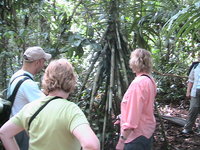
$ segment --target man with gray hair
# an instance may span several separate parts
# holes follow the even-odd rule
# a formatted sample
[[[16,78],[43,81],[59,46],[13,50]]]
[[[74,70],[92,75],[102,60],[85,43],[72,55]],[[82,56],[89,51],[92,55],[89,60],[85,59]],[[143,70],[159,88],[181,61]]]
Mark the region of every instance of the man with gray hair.
[[[22,68],[12,75],[9,85],[7,96],[9,97],[12,93],[15,87],[20,80],[27,76],[31,79],[29,79],[24,81],[20,87],[19,88],[14,101],[11,112],[11,117],[13,116],[20,111],[23,107],[25,105],[30,102],[45,96],[43,92],[39,89],[39,87],[36,82],[33,81],[33,79],[34,75],[38,74],[44,67],[45,60],[46,61],[51,59],[51,54],[45,53],[43,49],[40,47],[36,46],[34,47],[29,47],[24,53],[23,57],[24,59],[23,63]],[[28,137],[27,133],[23,131],[18,134],[15,138],[17,142],[20,147],[20,150],[28,150]]]

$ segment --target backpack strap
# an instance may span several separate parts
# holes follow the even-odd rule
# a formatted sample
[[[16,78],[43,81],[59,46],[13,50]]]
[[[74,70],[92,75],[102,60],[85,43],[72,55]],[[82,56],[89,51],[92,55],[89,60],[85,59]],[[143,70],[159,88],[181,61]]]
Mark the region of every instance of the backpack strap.
[[[30,126],[31,124],[34,119],[39,113],[47,104],[53,100],[60,98],[63,98],[61,97],[56,96],[52,98],[46,102],[41,106],[39,108],[31,117],[28,123],[28,132],[30,128]]]
[[[10,86],[12,84],[15,79],[21,76],[26,76],[33,80],[33,79],[29,74],[25,73],[23,74],[22,74],[18,76],[17,76],[10,82]]]
[[[18,76],[13,79],[10,84],[11,85],[15,79],[21,76],[26,76],[24,78],[19,81],[18,82],[15,87],[12,93],[8,98],[8,99],[11,103],[11,107],[12,107],[16,96],[18,90],[21,85],[25,80],[29,79],[33,80],[33,78],[29,75],[25,73],[23,74]]]
[[[145,74],[140,75],[143,76],[145,76],[152,80],[150,76]]]
[[[147,77],[154,83],[152,79],[149,75],[143,74],[140,76],[146,76]]]
[[[24,77],[26,78],[21,79],[17,84],[14,89],[14,90],[10,96],[9,95],[8,99],[11,103],[11,108],[13,104],[18,90],[21,85],[25,80],[29,79],[29,77]]]
[[[194,68],[194,69],[198,66],[199,62],[193,62],[190,66],[188,70],[187,74],[188,76],[193,68]]]

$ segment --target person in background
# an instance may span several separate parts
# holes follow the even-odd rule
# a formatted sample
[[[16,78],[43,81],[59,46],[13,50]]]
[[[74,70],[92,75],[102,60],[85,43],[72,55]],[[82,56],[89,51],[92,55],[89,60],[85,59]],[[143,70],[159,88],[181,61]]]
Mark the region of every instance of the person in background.
[[[12,93],[16,85],[21,79],[25,77],[24,74],[28,75],[30,79],[26,80],[22,84],[19,88],[14,101],[11,112],[11,117],[18,113],[23,107],[24,105],[37,99],[45,96],[43,92],[38,87],[37,83],[32,80],[34,76],[35,75],[39,73],[44,67],[44,63],[51,58],[51,54],[45,53],[43,49],[40,47],[36,46],[34,47],[30,47],[24,52],[23,59],[24,57],[22,68],[12,75],[9,85],[7,94],[8,98]],[[20,150],[28,150],[28,137],[25,131],[20,133],[15,136],[17,143],[19,144]]]
[[[74,73],[72,65],[65,59],[62,58],[51,62],[46,69],[44,75],[42,82],[42,87],[47,96],[39,99],[28,104],[16,115],[3,125],[0,131],[0,137],[3,143],[7,150],[16,150],[20,149],[13,138],[16,134],[24,130],[28,131],[29,137],[29,150],[67,150],[78,150],[82,147],[83,150],[100,150],[100,146],[99,141],[97,137],[94,133],[89,124],[84,114],[78,106],[72,102],[68,101],[67,99],[70,93],[74,90],[76,83],[76,77]],[[44,104],[52,98],[56,98],[51,101],[42,109],[29,126],[28,123],[35,112]]]
[[[187,87],[186,96],[187,99],[190,99],[190,105],[187,120],[186,118],[186,123],[182,131],[183,134],[188,134],[193,133],[193,131],[192,129],[198,116],[200,109],[200,62],[200,52],[198,55],[198,60],[195,65],[189,68],[191,68],[190,74],[189,72]],[[198,135],[200,132],[200,125],[199,123],[198,130]]]
[[[151,148],[152,137],[155,130],[156,124],[154,113],[154,104],[156,93],[156,85],[154,80],[151,75],[152,65],[152,61],[150,52],[144,49],[138,48],[132,52],[129,62],[130,67],[136,75],[135,79],[131,83],[123,97],[121,104],[120,132],[120,136],[116,148],[118,150],[150,150]]]
[[[195,69],[199,63],[200,61],[200,52],[199,52],[197,57],[197,61],[192,62],[192,63],[189,67],[187,74],[189,76],[190,73],[193,68]]]

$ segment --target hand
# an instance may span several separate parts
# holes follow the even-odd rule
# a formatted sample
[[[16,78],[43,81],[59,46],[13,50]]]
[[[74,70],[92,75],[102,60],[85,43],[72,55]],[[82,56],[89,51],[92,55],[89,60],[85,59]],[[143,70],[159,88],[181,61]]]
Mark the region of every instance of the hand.
[[[190,99],[191,98],[190,91],[187,91],[186,94],[186,100]]]
[[[116,117],[116,122],[115,120],[114,125],[120,124],[121,116],[121,114]]]
[[[124,150],[124,139],[123,141],[120,137],[116,146],[116,150]]]
[[[186,108],[184,107],[188,106],[189,100],[191,98],[189,94],[189,96],[186,95],[186,96],[182,103],[183,108]]]
[[[190,95],[186,95],[185,101],[186,100],[188,100],[192,97]]]
[[[186,93],[185,102],[191,99],[191,96],[189,92],[187,95]]]
[[[114,125],[116,125],[120,124],[120,120],[116,120],[114,123]]]

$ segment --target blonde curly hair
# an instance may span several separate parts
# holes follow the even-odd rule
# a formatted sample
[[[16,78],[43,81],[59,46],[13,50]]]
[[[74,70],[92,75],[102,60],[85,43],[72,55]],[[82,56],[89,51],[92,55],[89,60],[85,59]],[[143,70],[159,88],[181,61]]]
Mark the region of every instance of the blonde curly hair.
[[[42,87],[45,94],[49,94],[48,93],[57,89],[63,90],[64,91],[68,93],[70,93],[75,89],[76,81],[76,76],[73,69],[72,65],[69,63],[67,59],[61,58],[62,59],[54,60],[51,62],[50,63],[46,69],[44,75],[42,82]]]
[[[150,52],[146,50],[141,48],[139,48],[135,49],[135,50],[131,52],[130,60],[129,61],[129,65],[133,72],[138,73],[142,72],[149,73],[152,71],[152,61],[151,54]]]

